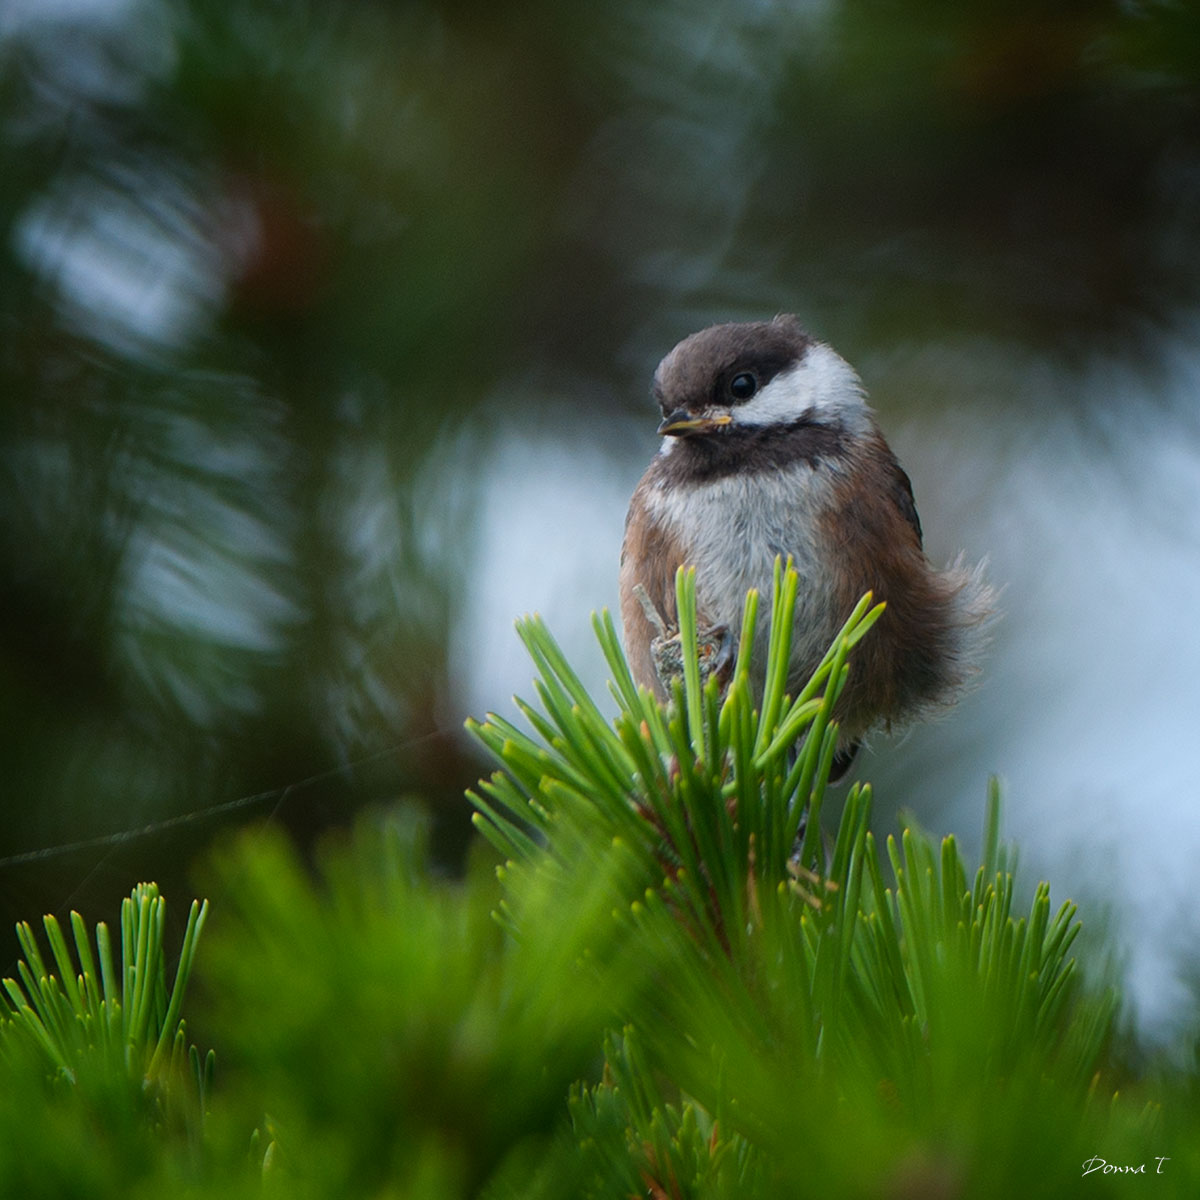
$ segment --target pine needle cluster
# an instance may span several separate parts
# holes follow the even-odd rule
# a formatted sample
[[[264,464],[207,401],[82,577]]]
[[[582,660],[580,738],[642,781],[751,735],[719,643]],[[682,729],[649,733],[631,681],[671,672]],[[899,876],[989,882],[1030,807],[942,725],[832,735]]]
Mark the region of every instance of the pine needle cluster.
[[[914,826],[876,843],[869,786],[851,786],[831,820],[835,702],[882,607],[865,596],[799,696],[786,694],[786,667],[798,579],[780,564],[772,594],[765,682],[756,690],[749,670],[760,599],[749,596],[735,666],[727,685],[701,674],[693,576],[678,576],[682,673],[666,706],[633,683],[610,618],[596,617],[596,632],[611,673],[615,716],[605,715],[537,617],[518,626],[537,671],[534,702],[518,701],[519,719],[467,723],[499,767],[471,796],[482,838],[465,879],[447,879],[430,865],[424,818],[408,805],[377,814],[321,852],[315,875],[275,829],[247,835],[216,858],[210,873],[220,920],[196,957],[208,906],[193,904],[177,958],[168,951],[162,898],[147,884],[125,901],[119,966],[107,931],[72,913],[70,941],[53,917],[45,921],[48,957],[28,926],[0,1028],[0,1175],[26,1195],[342,1196],[684,1198],[1067,1195],[1104,1193],[1140,1164],[1171,1195],[1200,1165],[1185,1128],[1200,1111],[1190,1073],[1149,1082],[1122,1066],[1113,992],[1085,978],[1074,957],[1081,923],[1073,903],[1053,904],[1045,883],[1026,893],[1015,879],[1015,854],[1001,842],[997,789],[988,798],[981,862],[969,868],[954,838],[937,843]],[[190,975],[202,979],[201,1024],[231,1066],[213,1077],[213,1057],[191,1048],[181,1014]]]

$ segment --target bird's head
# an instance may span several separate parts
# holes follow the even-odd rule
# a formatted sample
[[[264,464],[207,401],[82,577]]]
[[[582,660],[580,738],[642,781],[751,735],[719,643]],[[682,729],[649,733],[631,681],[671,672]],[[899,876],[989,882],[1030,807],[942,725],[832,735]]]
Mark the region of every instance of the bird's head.
[[[673,438],[735,437],[740,433],[764,434],[775,428],[790,429],[802,424],[834,426],[850,434],[865,428],[870,420],[859,379],[853,369],[829,347],[809,336],[794,316],[780,316],[771,321],[714,325],[684,339],[661,362],[654,376],[653,394],[664,415],[658,433]]]

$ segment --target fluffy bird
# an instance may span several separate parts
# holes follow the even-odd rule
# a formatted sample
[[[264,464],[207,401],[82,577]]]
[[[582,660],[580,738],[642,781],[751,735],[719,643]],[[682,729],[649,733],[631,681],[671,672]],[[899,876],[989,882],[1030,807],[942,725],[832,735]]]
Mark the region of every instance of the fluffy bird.
[[[834,715],[841,726],[835,775],[845,772],[863,737],[876,726],[892,730],[953,702],[973,673],[993,597],[980,568],[966,569],[960,560],[939,571],[926,558],[910,480],[881,434],[855,370],[832,349],[811,337],[793,315],[764,322],[714,325],[684,339],[662,360],[654,376],[653,395],[664,415],[657,431],[665,440],[635,490],[627,516],[620,571],[620,602],[627,652],[635,680],[665,697],[661,676],[663,631],[677,628],[674,578],[679,565],[695,566],[699,625],[711,643],[728,642],[739,627],[746,591],[756,587],[768,602],[759,609],[766,621],[776,556],[791,558],[800,579],[788,683],[792,695],[806,682],[861,595],[870,590],[887,610],[853,655],[849,680]],[[752,673],[761,687],[766,649],[764,628],[756,638]]]

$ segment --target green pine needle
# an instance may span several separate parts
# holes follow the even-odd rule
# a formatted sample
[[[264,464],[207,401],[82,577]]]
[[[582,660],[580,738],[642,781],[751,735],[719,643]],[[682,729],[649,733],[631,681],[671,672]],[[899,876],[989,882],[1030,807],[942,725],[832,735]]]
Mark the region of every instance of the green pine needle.
[[[43,918],[43,927],[54,967],[48,966],[30,924],[21,921],[15,929],[24,957],[18,964],[19,980],[3,980],[9,1010],[0,1017],[0,1054],[8,1058],[33,1052],[50,1072],[76,1082],[125,1075],[138,1091],[149,1082],[165,1093],[195,1087],[190,1105],[200,1114],[212,1061],[206,1061],[198,1074],[193,1064],[183,1065],[189,1054],[181,1012],[197,944],[208,913],[208,902],[193,901],[173,977],[168,980],[165,940],[166,902],[154,884],[138,884],[121,908],[121,966],[118,972],[107,925],[96,925],[94,952],[85,920],[76,912],[70,913],[71,943],[53,914]],[[199,1064],[198,1051],[190,1050]]]
[[[644,1097],[625,1117],[652,1154],[642,1173],[664,1189],[684,1171],[696,1178],[695,1133],[704,1118],[739,1097],[741,1120],[770,1088],[730,1071],[713,1084],[710,1055],[728,1039],[721,1061],[740,1064],[782,1056],[811,1077],[891,1078],[905,1096],[934,1099],[954,1072],[992,1071],[996,1078],[1043,1072],[1050,1060],[1072,1081],[1087,1077],[1110,1029],[1112,1002],[1082,1003],[1071,948],[1079,927],[1071,904],[1051,913],[1048,889],[1039,887],[1026,914],[1018,913],[1010,850],[1001,844],[998,788],[989,789],[981,865],[970,876],[954,838],[936,844],[912,827],[888,840],[882,861],[870,830],[871,790],[851,787],[830,849],[822,844],[821,815],[837,738],[834,708],[854,665],[854,649],[885,611],[864,595],[798,696],[786,693],[798,578],[790,564],[778,563],[772,592],[763,684],[756,692],[750,671],[759,597],[748,594],[734,674],[724,691],[700,671],[694,572],[681,569],[676,578],[683,672],[668,705],[634,683],[608,613],[593,619],[619,711],[610,722],[591,701],[540,618],[525,619],[518,629],[537,667],[540,708],[518,701],[532,734],[496,717],[467,726],[503,766],[474,796],[476,824],[507,859],[533,870],[552,862],[569,875],[579,839],[621,840],[648,883],[630,898],[630,930],[671,957],[658,1003],[663,1023],[642,1016],[642,1034],[657,1054],[654,1067],[698,1098],[690,1108]],[[604,1100],[603,1089],[577,1097],[577,1112],[597,1120]],[[645,1078],[630,1063],[626,1036],[619,1072],[610,1049],[609,1068],[627,1080]],[[670,1032],[676,1025],[709,1030],[708,1050],[691,1032],[684,1042]],[[672,1165],[661,1179],[649,1165]]]
[[[619,715],[610,723],[588,695],[543,622],[535,616],[518,622],[518,631],[540,673],[535,685],[540,707],[517,700],[534,737],[497,717],[466,726],[506,767],[508,784],[495,777],[472,796],[478,828],[508,857],[529,856],[541,843],[531,833],[545,836],[566,807],[553,799],[572,796],[637,845],[689,870],[696,881],[707,876],[718,905],[740,906],[746,895],[748,866],[770,887],[787,878],[787,864],[799,849],[809,866],[819,859],[818,815],[837,736],[832,712],[846,680],[846,657],[884,610],[866,597],[853,611],[813,678],[795,699],[786,692],[798,578],[790,564],[777,563],[762,694],[754,694],[749,673],[759,606],[756,593],[748,596],[732,681],[722,696],[714,679],[703,684],[699,661],[694,570],[679,570],[676,583],[684,671],[675,702],[665,707],[634,683],[609,614],[594,618],[595,632],[611,671]],[[802,849],[796,842],[806,814],[813,814]]]

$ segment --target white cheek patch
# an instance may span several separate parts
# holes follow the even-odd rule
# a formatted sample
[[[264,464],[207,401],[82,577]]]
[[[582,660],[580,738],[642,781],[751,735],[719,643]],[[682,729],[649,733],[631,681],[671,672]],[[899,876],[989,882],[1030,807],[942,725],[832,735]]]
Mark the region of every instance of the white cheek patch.
[[[850,430],[865,426],[868,420],[861,383],[853,369],[827,345],[816,343],[810,346],[803,360],[794,367],[777,375],[747,403],[734,405],[730,410],[735,426],[758,427],[789,423],[807,415],[818,417],[838,417]]]

